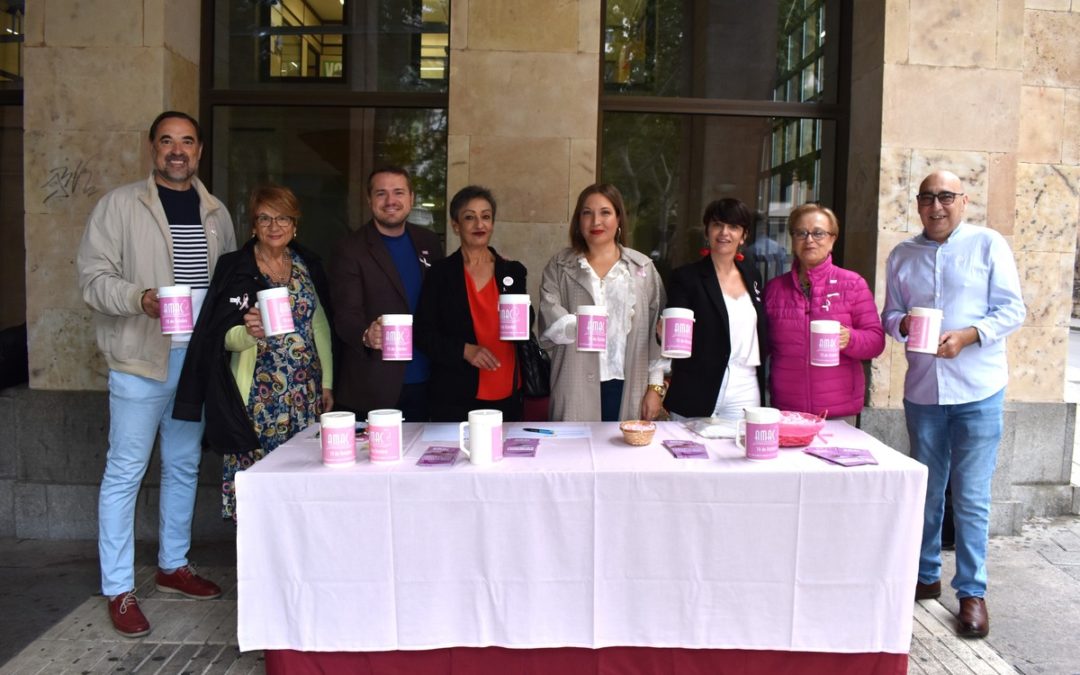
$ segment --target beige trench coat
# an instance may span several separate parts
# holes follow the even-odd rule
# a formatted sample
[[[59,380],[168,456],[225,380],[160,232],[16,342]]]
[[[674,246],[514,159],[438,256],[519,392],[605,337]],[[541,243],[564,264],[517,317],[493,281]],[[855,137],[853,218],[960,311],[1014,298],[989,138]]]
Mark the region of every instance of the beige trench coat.
[[[623,247],[621,259],[629,263],[634,299],[630,331],[627,337],[624,389],[620,409],[620,420],[640,418],[641,402],[647,389],[649,363],[660,358],[660,346],[656,338],[655,326],[665,303],[665,293],[661,279],[650,258],[635,250]],[[575,345],[556,345],[541,338],[541,346],[548,350],[552,357],[550,406],[549,413],[551,421],[599,421],[601,417],[600,390],[600,355],[595,352],[578,352]],[[581,305],[597,304],[592,294],[588,271],[580,266],[578,253],[568,247],[555,255],[545,267],[541,281],[538,332],[541,336],[554,323]]]

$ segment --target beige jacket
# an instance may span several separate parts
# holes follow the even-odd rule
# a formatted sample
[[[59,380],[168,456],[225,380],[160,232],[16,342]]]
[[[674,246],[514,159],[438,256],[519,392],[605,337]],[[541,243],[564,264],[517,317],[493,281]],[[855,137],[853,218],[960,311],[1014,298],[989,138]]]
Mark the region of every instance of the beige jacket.
[[[650,258],[635,250],[623,247],[621,256],[629,265],[634,295],[634,310],[626,349],[625,378],[620,414],[622,420],[639,418],[641,403],[647,388],[650,364],[660,359],[661,348],[656,339],[655,326],[666,300],[662,281]],[[556,345],[542,339],[541,346],[550,351],[552,359],[550,409],[550,419],[554,421],[597,421],[601,419],[600,396],[600,354],[593,352],[578,352],[574,345]],[[580,267],[578,253],[568,247],[555,255],[544,269],[540,290],[540,309],[537,332],[541,335],[554,323],[580,305],[596,304],[592,294],[588,271]]]
[[[167,380],[168,360],[171,338],[161,334],[159,321],[143,314],[140,299],[144,290],[173,284],[173,250],[169,225],[151,173],[149,179],[114,189],[101,198],[90,215],[78,252],[76,263],[83,299],[94,312],[97,341],[110,369],[163,381]],[[192,182],[200,197],[200,213],[207,239],[209,270],[211,276],[219,256],[235,248],[235,234],[231,218],[225,206],[211,194],[197,178]]]

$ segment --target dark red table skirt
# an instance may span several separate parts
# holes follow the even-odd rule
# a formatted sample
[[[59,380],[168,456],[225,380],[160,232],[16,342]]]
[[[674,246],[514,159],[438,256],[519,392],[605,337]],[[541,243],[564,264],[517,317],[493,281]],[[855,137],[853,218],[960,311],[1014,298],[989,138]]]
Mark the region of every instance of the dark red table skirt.
[[[845,654],[806,652],[618,647],[593,650],[580,648],[516,649],[490,647],[486,648],[454,648],[420,651],[368,652],[302,652],[290,650],[266,650],[265,655],[267,675],[568,675],[906,675],[908,658],[906,654],[872,653]]]

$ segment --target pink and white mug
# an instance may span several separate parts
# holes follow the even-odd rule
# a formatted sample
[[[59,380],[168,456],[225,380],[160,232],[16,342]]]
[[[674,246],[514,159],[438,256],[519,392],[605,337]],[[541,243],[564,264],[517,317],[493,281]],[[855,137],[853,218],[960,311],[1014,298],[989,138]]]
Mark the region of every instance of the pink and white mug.
[[[744,410],[744,419],[739,420],[735,441],[737,446],[745,451],[747,460],[765,460],[777,458],[779,451],[779,426],[781,415],[779,409],[766,407],[751,407]]]

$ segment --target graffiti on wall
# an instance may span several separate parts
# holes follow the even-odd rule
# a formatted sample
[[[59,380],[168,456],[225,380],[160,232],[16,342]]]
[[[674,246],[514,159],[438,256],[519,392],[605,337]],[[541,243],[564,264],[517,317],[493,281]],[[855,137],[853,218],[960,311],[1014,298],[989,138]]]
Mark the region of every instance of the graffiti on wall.
[[[98,192],[99,188],[94,182],[93,173],[84,160],[80,160],[73,166],[61,166],[50,169],[46,179],[40,187],[47,193],[41,203],[46,204],[55,199],[66,199],[78,195],[91,196]]]

